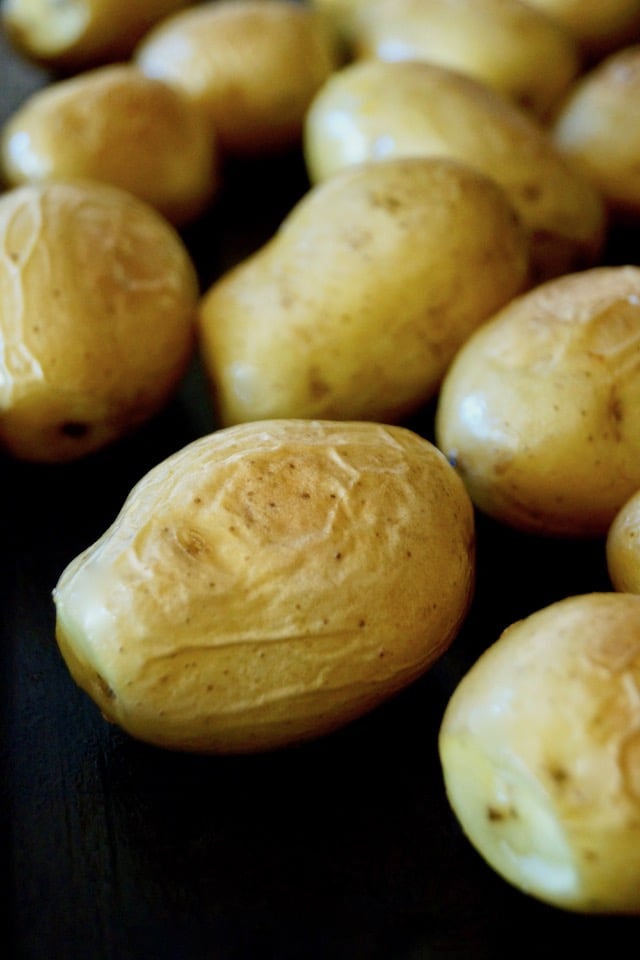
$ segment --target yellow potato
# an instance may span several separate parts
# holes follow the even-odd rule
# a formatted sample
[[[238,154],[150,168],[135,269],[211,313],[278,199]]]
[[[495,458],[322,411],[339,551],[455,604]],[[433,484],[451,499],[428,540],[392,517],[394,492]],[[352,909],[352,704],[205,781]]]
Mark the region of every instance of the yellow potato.
[[[640,485],[640,267],[597,267],[547,282],[511,302],[466,341],[448,370],[439,396],[435,425],[438,445],[455,464],[478,507],[508,525],[545,535],[603,536],[621,505]]]
[[[9,186],[61,177],[83,177],[108,182],[127,190],[154,206],[176,225],[181,225],[201,214],[212,200],[217,184],[215,131],[208,118],[195,104],[170,86],[147,77],[132,65],[103,66],[57,82],[35,92],[12,114],[2,130],[0,157],[5,181]]]
[[[625,592],[640,594],[640,487],[620,508],[609,529],[606,540],[606,558],[609,575],[615,590]]]
[[[48,67],[67,72],[74,72],[109,62],[126,59],[144,34],[157,22],[166,16],[188,5],[191,0],[61,0],[2,0],[0,11],[1,22],[11,42],[23,55]]]
[[[309,6],[316,9],[320,13],[334,33],[340,38],[346,50],[348,56],[351,51],[351,46],[356,22],[360,11],[365,10],[372,0],[309,0]]]
[[[122,437],[155,414],[167,401],[183,375],[193,349],[198,286],[192,262],[178,235],[154,209],[121,189],[93,181],[52,181],[15,188],[0,196],[0,342],[3,348],[0,369],[0,448],[21,459],[46,462],[67,461],[91,453]]]
[[[527,238],[498,185],[469,167],[446,159],[410,158],[350,167],[306,194],[292,210],[269,243],[214,282],[202,298],[199,314],[202,354],[222,425],[275,417],[308,417],[396,421],[431,399],[452,356],[471,331],[526,285],[528,266]]]
[[[580,62],[577,45],[571,33],[559,22],[520,0],[374,0],[360,9],[353,31],[353,46],[356,57],[377,57],[384,60],[427,60],[473,76],[543,121],[548,117],[579,72]]]
[[[612,55],[576,82],[556,116],[550,132],[559,151],[599,190],[616,218],[638,221],[640,217],[640,112],[637,107],[640,100],[640,44],[622,50]]]
[[[464,620],[474,587],[474,512],[460,481],[435,446],[407,429],[374,424],[283,420],[229,428],[201,438],[155,467],[131,492],[114,524],[64,571],[54,591],[57,639],[71,674],[110,719],[136,738],[167,748],[225,753],[272,749],[330,732],[378,705],[422,674],[448,647]]]
[[[526,0],[530,5],[538,8],[559,21],[572,33],[586,57],[592,60],[603,56],[624,45],[635,41],[640,35],[640,0]]]
[[[439,748],[448,799],[467,837],[487,863],[511,884],[532,896],[563,909],[586,913],[640,914],[640,596],[616,593],[590,593],[561,600],[510,626],[491,647],[482,654],[455,689],[444,714],[439,737]]]
[[[135,63],[147,74],[170,83],[204,108],[215,124],[220,144],[226,154],[240,155],[282,150],[297,144],[300,138],[304,115],[314,94],[336,66],[338,54],[334,36],[320,16],[306,7],[284,0],[210,0],[169,17],[149,32],[135,52]]]
[[[311,181],[318,183],[346,166],[369,160],[379,160],[400,156],[449,156],[470,164],[499,182],[531,235],[536,278],[542,279],[594,264],[602,252],[605,228],[604,202],[593,186],[567,163],[538,123],[479,81],[439,65],[422,62],[386,62],[373,59],[350,64],[334,72],[314,97],[305,121],[304,152]]]

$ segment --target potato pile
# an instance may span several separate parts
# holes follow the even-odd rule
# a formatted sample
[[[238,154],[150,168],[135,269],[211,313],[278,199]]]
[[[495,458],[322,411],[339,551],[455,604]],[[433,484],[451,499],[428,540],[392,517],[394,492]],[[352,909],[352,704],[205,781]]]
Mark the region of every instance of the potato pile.
[[[640,3],[636,0],[399,0],[205,0],[199,3],[79,2],[73,6],[6,0],[0,9],[7,34],[22,54],[51,69],[50,83],[23,102],[0,131],[0,323],[4,360],[0,373],[0,444],[8,455],[37,462],[72,461],[116,442],[156,414],[176,393],[190,361],[201,363],[214,414],[211,432],[153,468],[134,488],[110,529],[69,564],[54,590],[59,648],[72,676],[111,720],[139,739],[171,749],[231,754],[280,748],[335,730],[396,694],[434,664],[466,628],[476,586],[475,521],[478,513],[526,538],[594,540],[600,544],[613,589],[558,598],[492,637],[450,697],[437,745],[451,811],[475,848],[509,884],[556,907],[586,913],[640,913],[640,263],[610,261],[611,238],[639,227]],[[188,227],[213,224],[228,172],[240,163],[276,162],[293,151],[304,164],[307,186],[270,239],[201,287],[186,239]]]

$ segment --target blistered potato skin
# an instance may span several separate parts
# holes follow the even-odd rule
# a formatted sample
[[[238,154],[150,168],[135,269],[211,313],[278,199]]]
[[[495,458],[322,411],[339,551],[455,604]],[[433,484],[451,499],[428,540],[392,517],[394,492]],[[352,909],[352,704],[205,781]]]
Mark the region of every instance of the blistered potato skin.
[[[119,64],[100,67],[50,85],[34,93],[9,118],[2,131],[0,146],[4,180],[10,186],[64,177],[84,177],[106,182],[127,190],[154,206],[173,223],[180,226],[202,214],[213,198],[217,183],[215,131],[208,118],[189,100],[167,85],[149,78],[130,64]]]
[[[528,283],[529,253],[528,239],[504,195],[492,181],[464,165],[441,159],[414,158],[360,165],[341,172],[303,197],[268,244],[216,281],[203,295],[199,311],[200,344],[220,421],[223,425],[284,416],[397,421],[433,397],[451,357],[469,333]]]
[[[621,507],[608,530],[606,540],[606,558],[608,571],[614,590],[640,594],[640,487]]]
[[[438,740],[448,798],[470,842],[498,873],[524,892],[557,907],[583,913],[640,914],[640,597],[631,594],[596,593],[562,599],[508,627],[497,641],[482,654],[456,688],[445,711]]]
[[[502,522],[531,533],[565,536],[603,536],[623,503],[640,485],[640,268],[629,266],[598,268],[554,279],[515,299],[467,340],[448,369],[439,394],[435,425],[437,444],[458,468],[477,507]]]
[[[87,455],[124,436],[154,415],[168,400],[183,374],[193,352],[198,283],[193,264],[178,235],[156,211],[124,190],[96,182],[72,180],[29,185],[9,190],[0,197],[0,328],[3,349],[0,367],[0,447],[20,459],[58,463]]]
[[[284,420],[229,428],[199,439],[154,468],[132,491],[119,516],[99,541],[69,564],[55,590],[58,644],[75,680],[93,697],[107,717],[138,738],[167,748],[218,753],[250,752],[280,747],[332,731],[378,704],[421,674],[449,645],[464,619],[474,584],[473,511],[461,482],[434,446],[407,429],[369,423]]]

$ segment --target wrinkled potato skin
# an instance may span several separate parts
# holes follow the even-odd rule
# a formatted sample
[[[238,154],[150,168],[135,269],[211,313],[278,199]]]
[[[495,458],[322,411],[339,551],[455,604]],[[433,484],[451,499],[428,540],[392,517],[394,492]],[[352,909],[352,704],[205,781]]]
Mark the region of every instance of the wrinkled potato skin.
[[[640,44],[615,53],[581,78],[573,87],[558,112],[551,129],[551,134],[558,149],[599,191],[617,219],[637,222],[640,218],[640,113],[637,108],[640,97]]]
[[[229,428],[199,439],[153,469],[132,491],[112,528],[67,567],[55,589],[58,643],[72,675],[110,719],[135,737],[171,749],[216,753],[241,753],[272,749],[328,733],[376,706],[424,672],[446,650],[464,619],[472,593],[475,563],[473,510],[461,482],[434,446],[407,429],[380,425],[287,420]]]
[[[222,151],[231,155],[248,155],[281,151],[299,143],[305,113],[313,96],[337,65],[339,55],[334,36],[320,16],[310,9],[284,0],[218,0],[193,7],[168,18],[150,31],[135,52],[135,62],[143,72],[171,84],[204,108],[214,123]]]
[[[595,593],[561,600],[508,627],[498,640],[481,655],[453,692],[442,721],[439,744],[446,789],[451,805],[472,845],[503,878],[526,893],[555,906],[582,913],[640,914],[640,597],[629,594]]]
[[[106,182],[130,191],[156,208],[175,225],[183,225],[203,212],[212,200],[216,186],[216,141],[213,126],[196,105],[169,86],[147,77],[133,66],[120,64],[100,67],[50,85],[32,94],[5,123],[0,144],[3,177],[9,186],[61,177],[84,177]]]
[[[432,398],[454,353],[470,332],[526,285],[529,265],[527,238],[504,195],[493,182],[464,165],[441,159],[414,158],[349,168],[307,194],[292,210],[270,243],[216,281],[202,297],[199,313],[200,340],[205,367],[211,380],[220,421],[224,426],[249,420],[289,417],[397,421]]]
[[[125,191],[92,181],[59,181],[16,188],[0,196],[0,337],[3,349],[0,367],[0,448],[21,459],[46,462],[68,461],[89,454],[125,435],[155,414],[167,401],[184,372],[194,347],[194,318],[199,290],[192,262],[177,234],[157,212]]]
[[[571,168],[537,123],[482,83],[450,69],[424,62],[389,62],[368,59],[337,69],[315,96],[306,117],[303,141],[305,159],[311,181],[318,183],[349,164],[400,156],[447,156],[472,165],[501,184],[530,234],[536,280],[540,280],[594,264],[602,252],[606,226],[603,200],[592,185]]]
[[[587,62],[596,60],[627,44],[634,42],[640,37],[640,0],[528,0],[529,3],[557,19],[572,33],[579,45]]]
[[[640,594],[640,488],[622,506],[613,521],[606,538],[606,558],[609,575],[614,589],[621,592]]]
[[[477,507],[508,525],[542,535],[603,536],[621,505],[640,485],[640,271],[638,267],[601,267],[549,281],[513,301],[466,341],[444,377],[436,413],[437,444],[456,465]]]
[[[75,0],[72,4],[55,0],[3,0],[0,10],[0,19],[10,41],[25,56],[45,66],[63,73],[73,73],[107,63],[127,59],[146,32],[158,21],[188,5],[189,0]]]
[[[425,60],[463,72],[481,81],[544,123],[580,71],[580,61],[577,45],[572,35],[560,23],[524,2],[498,0],[373,0],[359,11],[354,30],[353,48],[356,58],[377,57],[384,60]]]

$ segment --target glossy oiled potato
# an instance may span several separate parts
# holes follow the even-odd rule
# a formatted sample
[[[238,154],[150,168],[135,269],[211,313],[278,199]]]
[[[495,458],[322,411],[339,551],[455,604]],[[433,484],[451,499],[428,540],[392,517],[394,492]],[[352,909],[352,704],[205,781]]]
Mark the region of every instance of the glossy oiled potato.
[[[553,280],[515,299],[468,339],[447,371],[439,396],[436,417],[437,443],[461,474],[477,507],[509,525],[545,535],[604,536],[618,509],[640,485],[640,267],[597,267]]]
[[[0,338],[4,355],[0,373],[0,448],[21,459],[46,462],[67,461],[86,455],[120,438],[156,413],[168,400],[184,372],[193,350],[198,287],[192,262],[178,235],[154,209],[121,189],[93,181],[52,181],[15,188],[0,196]]]
[[[251,154],[286,149],[299,142],[304,114],[312,97],[336,66],[338,54],[334,36],[320,16],[305,6],[285,0],[211,0],[180,12],[160,23],[148,33],[135,52],[135,62],[147,74],[170,83],[205,108],[215,124],[220,144],[226,154]]]
[[[475,577],[473,510],[461,482],[436,448],[409,430],[375,424],[283,420],[229,428],[201,438],[155,467],[133,490],[112,527],[64,570],[55,590],[57,640],[71,673],[110,719],[134,736],[166,748],[223,753],[268,750],[327,733],[368,711],[422,674],[449,646],[466,616]]]
[[[585,913],[640,913],[640,596],[616,593],[594,593],[565,598],[510,626],[470,669],[453,693],[441,724],[439,747],[448,798],[467,837],[490,866],[518,889],[554,906]]]
[[[168,15],[188,5],[189,0],[61,0],[3,0],[0,9],[0,20],[11,42],[26,56],[51,68],[68,72],[75,72],[109,62],[125,59],[131,54],[136,44],[152,25]]]
[[[604,204],[596,189],[566,162],[539,124],[480,81],[439,65],[416,61],[388,62],[373,59],[352,63],[334,72],[315,96],[305,120],[304,149],[307,168],[313,182],[324,180],[343,167],[368,160],[379,160],[400,156],[449,156],[472,165],[501,184],[531,235],[536,278],[542,279],[595,263],[602,252],[605,226]]]
[[[552,136],[557,147],[588,180],[592,182],[606,200],[613,214],[620,219],[640,221],[640,109],[640,44],[613,54],[576,82],[558,112],[552,127]]]
[[[217,177],[215,132],[209,118],[190,100],[168,85],[147,77],[132,65],[120,64],[100,67],[54,83],[35,92],[13,113],[3,128],[0,143],[0,158],[5,182],[12,186],[27,182],[64,177],[84,177],[107,182],[128,190],[154,206],[175,224],[181,225],[202,213],[214,195]]]
[[[202,352],[222,424],[286,416],[396,421],[433,397],[448,363],[468,334],[524,287],[529,270],[527,238],[505,197],[495,183],[469,167],[446,159],[408,158],[350,167],[306,194],[292,210],[274,237],[261,249],[219,278],[203,295],[199,313]]]
[[[353,49],[357,57],[378,57],[384,60],[425,60],[461,71],[482,81],[541,120],[548,117],[579,72],[580,66],[577,44],[570,32],[557,21],[521,0],[372,0],[360,9],[353,31]]]
[[[601,57],[624,45],[640,38],[640,0],[527,0],[528,3],[555,18],[569,30],[578,42],[585,57],[591,60]]]
[[[640,594],[640,487],[620,508],[608,530],[606,542],[606,558],[609,575],[615,590]]]

